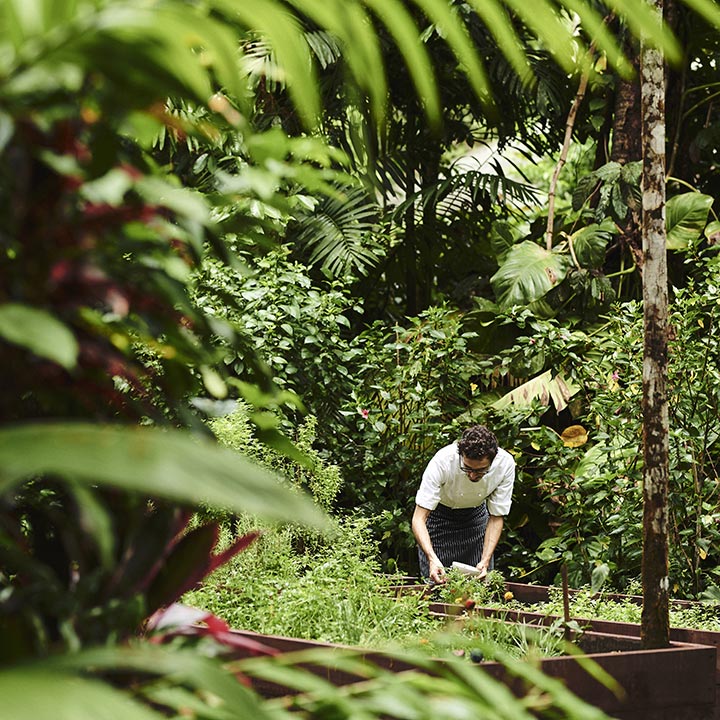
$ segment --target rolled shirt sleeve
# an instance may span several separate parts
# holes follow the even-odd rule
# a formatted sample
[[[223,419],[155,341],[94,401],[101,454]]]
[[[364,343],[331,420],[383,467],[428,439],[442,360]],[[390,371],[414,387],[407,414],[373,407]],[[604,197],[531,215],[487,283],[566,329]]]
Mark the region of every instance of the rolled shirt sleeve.
[[[507,453],[508,456],[502,464],[501,473],[501,478],[498,484],[486,499],[486,505],[490,515],[499,516],[505,516],[509,514],[512,503],[512,495],[515,477],[515,463],[513,458]]]

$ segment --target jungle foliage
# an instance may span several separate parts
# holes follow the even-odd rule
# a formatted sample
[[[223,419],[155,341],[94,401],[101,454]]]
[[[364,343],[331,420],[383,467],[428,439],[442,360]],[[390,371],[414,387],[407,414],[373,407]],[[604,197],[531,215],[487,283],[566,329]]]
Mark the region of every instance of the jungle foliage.
[[[583,548],[575,577],[605,566],[618,583],[633,573],[637,552],[630,514],[635,467],[624,456],[639,444],[633,396],[592,384],[609,372],[627,372],[618,385],[637,375],[635,348],[624,346],[639,330],[631,301],[637,296],[636,242],[621,224],[635,212],[633,168],[593,162],[593,177],[555,219],[554,241],[545,245],[544,189],[505,170],[495,154],[487,167],[460,173],[460,145],[490,144],[494,153],[514,146],[534,164],[557,150],[578,79],[589,71],[592,89],[575,131],[583,141],[595,138],[603,97],[631,74],[623,49],[647,25],[648,9],[642,0],[607,3],[509,2],[256,0],[251,7],[222,0],[76,0],[9,0],[0,6],[0,339],[4,368],[0,388],[0,612],[3,708],[15,718],[55,718],[64,705],[80,720],[96,717],[98,706],[117,718],[154,718],[192,706],[197,717],[279,717],[214,661],[174,638],[170,648],[139,641],[149,618],[258,537],[250,531],[223,549],[217,543],[226,512],[328,529],[328,519],[308,497],[265,468],[216,442],[226,413],[245,408],[255,449],[267,446],[290,457],[289,465],[259,449],[253,457],[309,486],[333,513],[360,507],[377,529],[385,565],[412,562],[407,523],[413,490],[429,452],[470,419],[485,419],[517,456],[521,471],[512,539],[522,540],[507,561],[524,572]],[[706,223],[713,196],[717,117],[712,102],[718,9],[710,0],[687,0],[682,16],[698,42],[685,57],[669,32],[654,37],[669,59],[686,63],[677,139],[677,177],[675,275],[681,383],[694,382],[675,402],[676,482],[686,497],[673,510],[684,549],[675,559],[680,591],[700,592],[715,580],[717,507],[714,347],[703,325],[714,316],[716,222]],[[543,466],[533,442],[577,474],[583,448],[566,453],[544,429],[531,438],[523,428],[552,425],[561,434],[569,419],[539,403],[523,408],[506,391],[544,371],[555,381],[559,370],[583,392],[571,423],[583,423],[602,463],[586,462],[587,491],[600,502],[603,482],[627,482],[628,500],[615,515],[586,517],[578,492]],[[485,695],[469,692],[467,715],[481,714]],[[548,542],[548,511],[556,512],[558,543]],[[194,511],[209,506],[219,513],[195,525]],[[344,481],[335,503],[319,489]],[[353,710],[339,701],[325,708],[347,717]],[[472,683],[459,677],[442,685],[464,690]],[[506,706],[527,717],[526,708],[508,696]]]

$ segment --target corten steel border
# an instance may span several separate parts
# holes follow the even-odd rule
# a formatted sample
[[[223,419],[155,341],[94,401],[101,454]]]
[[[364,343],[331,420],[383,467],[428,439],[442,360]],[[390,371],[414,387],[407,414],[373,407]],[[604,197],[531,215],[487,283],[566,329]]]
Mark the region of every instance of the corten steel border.
[[[513,593],[515,599],[521,602],[534,603],[545,602],[549,600],[550,586],[534,585],[509,582],[504,582],[505,590]],[[415,578],[406,578],[408,582],[389,586],[389,590],[397,595],[416,592],[427,593],[431,592],[432,586],[421,582]],[[613,593],[599,592],[595,595],[619,602],[627,601],[642,606],[642,596],[628,595]],[[670,606],[674,608],[691,608],[704,604],[697,601],[678,599],[669,599]],[[572,597],[587,591],[570,589],[568,594]]]
[[[430,612],[437,615],[454,617],[477,614],[485,617],[540,626],[550,626],[564,620],[559,616],[504,608],[476,606],[468,611],[462,605],[439,603],[430,603],[428,607]],[[716,653],[715,666],[715,680],[716,708],[714,720],[720,720],[720,632],[682,628],[670,628],[670,638],[673,642],[708,646],[714,648]],[[573,616],[572,621],[589,632],[640,639],[640,624],[592,619]]]
[[[620,698],[585,671],[575,658],[569,656],[541,659],[540,666],[544,673],[561,680],[575,695],[619,720],[713,720],[717,719],[715,687],[716,648],[673,641],[671,647],[657,650],[642,650],[636,637],[591,632],[585,632],[582,643],[589,648],[585,655],[618,681],[625,691],[624,697]],[[410,658],[404,660],[378,651],[370,651],[327,643],[235,630],[236,634],[252,639],[283,653],[320,648],[358,651],[364,659],[382,668],[395,672],[423,669],[415,666]],[[329,662],[327,666],[306,666],[308,670],[339,686],[366,680],[335,668]],[[502,663],[483,661],[478,666],[506,684],[517,693],[522,693],[521,682],[509,676]],[[260,694],[270,698],[293,693],[285,687],[266,680],[253,680],[253,685]],[[590,651],[593,645],[602,651]]]
[[[716,651],[715,672],[715,711],[714,720],[720,720],[720,632],[682,628],[670,628],[670,641],[714,647]],[[500,608],[475,606],[470,612],[480,614],[487,617],[498,617],[510,621],[541,625],[551,625],[562,620],[559,616]],[[584,618],[573,616],[572,620],[583,628],[596,632],[640,638],[640,625],[636,623],[627,623]],[[512,592],[515,600],[520,602],[537,603],[548,601],[550,587],[544,586],[505,582],[506,591]],[[429,609],[435,614],[456,616],[467,612],[462,605],[436,603],[430,602]],[[397,596],[406,593],[418,592],[429,595],[430,591],[429,586],[418,581],[392,587]],[[627,601],[642,605],[642,596],[602,593],[597,593],[605,598],[620,602]],[[701,606],[701,602],[686,600],[670,599],[670,607],[687,608]],[[569,593],[571,597],[583,591],[570,589]]]

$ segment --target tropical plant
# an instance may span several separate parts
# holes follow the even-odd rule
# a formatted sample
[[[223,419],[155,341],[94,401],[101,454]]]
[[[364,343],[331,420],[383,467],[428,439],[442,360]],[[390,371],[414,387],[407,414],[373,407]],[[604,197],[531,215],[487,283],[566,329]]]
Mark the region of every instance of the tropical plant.
[[[592,332],[568,331],[554,321],[524,320],[524,332],[512,349],[483,361],[474,405],[464,419],[489,423],[515,452],[519,469],[508,537],[498,552],[519,577],[530,576],[552,582],[559,561],[566,563],[573,586],[589,583],[595,569],[605,567],[612,585],[619,589],[640,573],[641,548],[640,528],[642,460],[639,454],[642,423],[636,408],[641,392],[641,363],[642,325],[639,305],[631,303],[615,307],[613,316]],[[711,432],[716,378],[710,362],[716,351],[709,329],[715,321],[717,263],[714,253],[697,265],[694,279],[674,296],[671,317],[675,335],[671,343],[669,412],[673,422],[670,443],[670,565],[671,591],[682,596],[696,596],[715,580],[717,560],[712,553],[715,541],[717,486],[715,435]],[[577,391],[565,409],[552,407],[550,395],[529,397],[512,404],[494,402],[499,394],[511,395],[506,387],[480,392],[516,369],[533,368],[564,375]]]
[[[321,419],[320,438],[332,433],[339,411],[349,394],[361,350],[350,346],[349,337],[352,322],[357,319],[362,306],[349,293],[347,284],[337,280],[328,285],[314,281],[306,267],[290,259],[288,247],[279,247],[259,258],[248,260],[245,270],[228,270],[222,263],[207,261],[198,279],[195,293],[198,304],[218,319],[228,323],[242,340],[243,352],[229,344],[225,351],[225,363],[234,374],[243,377],[252,369],[253,356],[258,357],[272,375],[275,383],[282,391],[277,403],[291,418],[301,408]]]
[[[241,200],[234,227],[255,239],[264,236],[254,219],[256,196],[280,205],[281,188],[297,175],[295,155],[323,166],[333,154],[279,132],[256,133],[248,122],[247,83],[237,56],[246,32],[259,33],[271,43],[287,79],[288,92],[305,127],[314,127],[320,106],[313,63],[288,9],[292,8],[333,33],[342,46],[344,63],[377,120],[384,115],[386,90],[385,75],[370,12],[400,46],[431,121],[439,117],[439,100],[429,57],[417,39],[417,27],[399,3],[280,3],[258,0],[252,8],[222,0],[192,3],[134,0],[92,0],[61,4],[34,0],[10,0],[0,6],[0,170],[2,174],[0,335],[11,360],[1,395],[6,420],[85,418],[88,424],[31,424],[2,428],[3,550],[14,572],[3,576],[2,609],[20,631],[12,647],[14,659],[126,636],[143,614],[124,588],[114,597],[113,562],[126,569],[137,560],[142,593],[166,572],[171,575],[153,600],[166,603],[204,567],[216,539],[213,527],[190,532],[179,539],[171,518],[200,501],[321,521],[316,511],[298,495],[272,491],[267,476],[231,455],[188,435],[151,428],[95,427],[97,420],[202,426],[187,399],[200,392],[223,400],[230,386],[212,333],[231,334],[191,301],[188,269],[198,263],[207,247],[222,256],[226,247],[212,231],[233,197]],[[237,683],[179,655],[174,662],[165,653],[112,648],[78,652],[2,671],[5,705],[16,718],[57,717],[58,708],[69,708],[75,718],[96,717],[98,707],[125,717],[156,717],[158,705],[175,710],[199,698],[197,713],[205,718],[223,712],[260,717],[256,702]],[[251,160],[216,189],[222,196],[216,216],[207,199],[181,188],[180,176],[154,159],[155,142],[164,133],[212,145],[223,132],[239,134]],[[426,0],[416,5],[440,28],[481,98],[488,86],[461,20],[443,0]],[[571,32],[544,1],[531,11],[513,2],[513,7],[570,68],[574,59],[563,47]],[[165,676],[140,706],[112,686],[84,678],[85,672],[109,673],[111,667]],[[524,59],[509,21],[503,13],[490,23],[520,73]],[[648,12],[643,2],[625,3],[636,29]],[[133,533],[145,523],[161,525],[142,548]],[[612,35],[601,34],[598,41],[620,62]],[[323,189],[332,189],[321,168],[310,179]],[[584,22],[597,25],[598,14],[582,5]],[[184,105],[204,110],[186,117],[174,110]],[[213,708],[207,692],[225,705]],[[693,5],[714,9],[711,3],[693,0]],[[267,381],[258,370],[254,382]]]

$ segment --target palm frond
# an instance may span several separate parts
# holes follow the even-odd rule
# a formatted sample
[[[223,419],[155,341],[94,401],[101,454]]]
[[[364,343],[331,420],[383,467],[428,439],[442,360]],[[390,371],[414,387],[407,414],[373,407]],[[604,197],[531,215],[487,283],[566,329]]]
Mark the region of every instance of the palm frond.
[[[537,191],[533,186],[511,179],[504,175],[499,164],[495,164],[495,172],[483,172],[479,170],[467,170],[456,172],[419,192],[407,197],[394,208],[393,215],[398,218],[405,214],[410,207],[422,208],[435,207],[436,216],[450,220],[453,216],[467,216],[477,212],[479,208],[487,210],[493,206],[497,207],[511,205],[522,207],[537,203]]]
[[[322,200],[313,212],[302,218],[291,237],[297,245],[309,253],[310,265],[317,265],[336,277],[352,272],[364,274],[377,263],[382,254],[382,246],[373,239],[377,229],[378,208],[363,188],[352,188]]]

